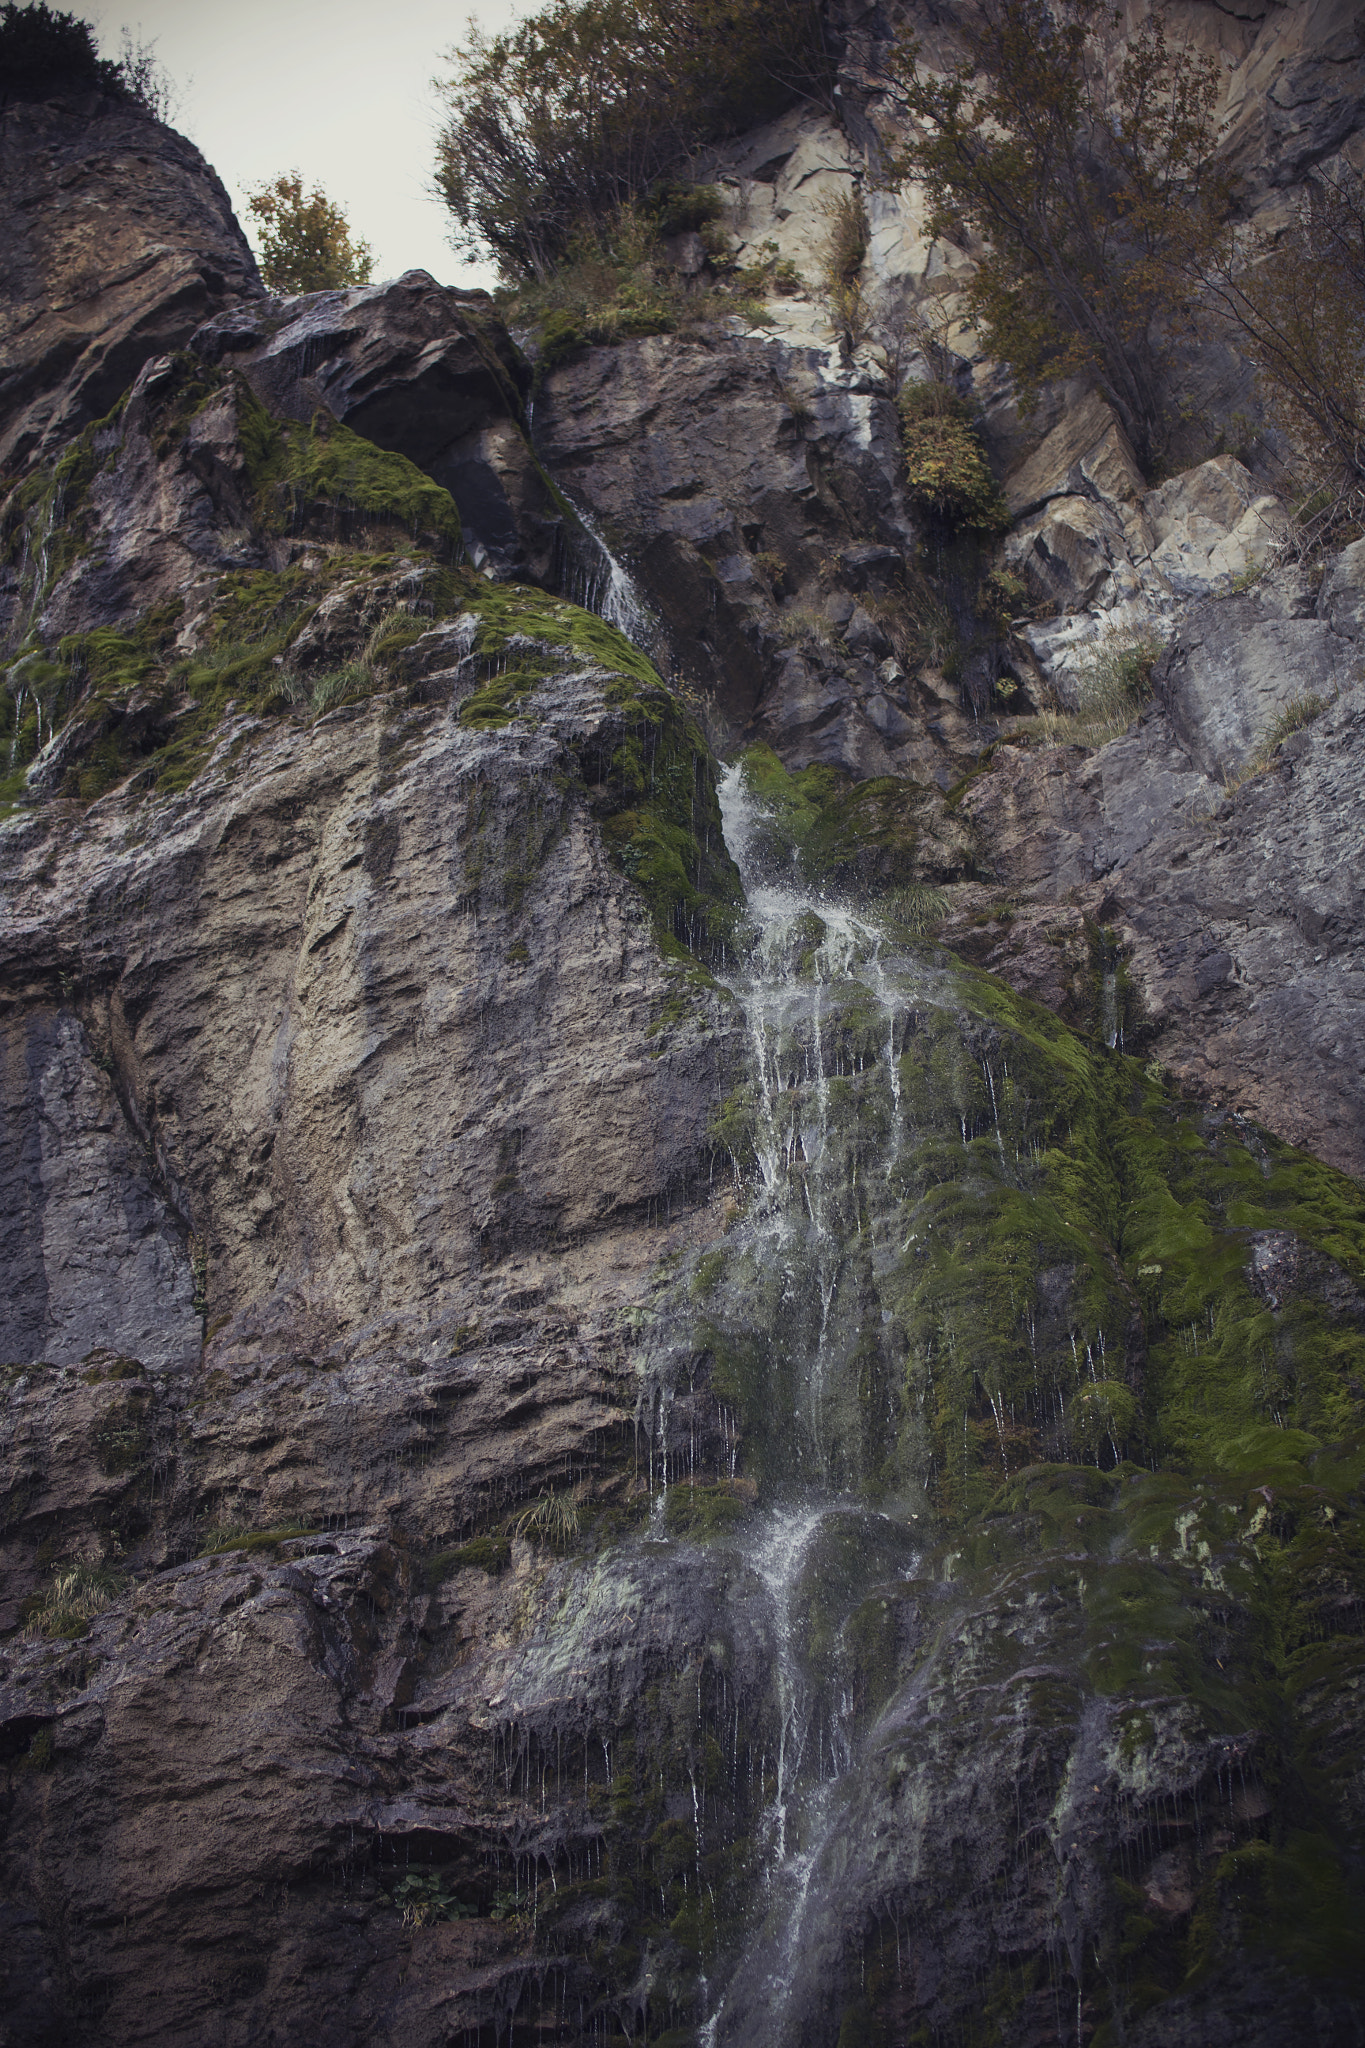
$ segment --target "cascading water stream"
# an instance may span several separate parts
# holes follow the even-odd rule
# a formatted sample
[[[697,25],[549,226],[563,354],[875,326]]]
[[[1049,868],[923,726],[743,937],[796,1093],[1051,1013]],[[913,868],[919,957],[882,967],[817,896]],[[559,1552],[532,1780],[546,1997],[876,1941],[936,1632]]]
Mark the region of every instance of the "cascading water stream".
[[[579,1854],[608,1852],[619,1902],[608,1916],[621,1954],[637,1941],[648,1966],[613,1994],[630,2034],[645,2009],[712,2048],[832,2048],[857,1995],[860,1945],[869,1926],[898,1925],[922,1850],[915,1822],[889,1821],[888,1752],[906,1744],[907,1673],[928,1628],[958,1599],[941,1516],[1037,1457],[1064,1454],[1078,1389],[1093,1406],[1112,1398],[1099,1328],[1073,1313],[1064,1240],[1035,1294],[1038,1234],[1056,1227],[1031,1206],[1040,1133],[1029,1112],[1029,1041],[1003,1034],[956,965],[898,931],[889,897],[880,918],[811,884],[747,768],[731,767],[720,780],[721,821],[748,903],[727,985],[746,1050],[712,1126],[734,1155],[735,1198],[712,1208],[692,1249],[660,1266],[648,1311],[637,1318],[638,1422],[648,1447],[650,1511],[632,1536],[577,1568],[576,1589],[509,1658],[507,1748],[542,1798],[548,1745],[579,1726],[578,1686],[590,1682],[619,1763],[591,1795],[584,1747]]]
[[[838,1625],[823,1657],[811,1657],[811,1608],[832,1591],[836,1606],[854,1607],[863,1582],[914,1568],[908,1519],[872,1509],[865,1497],[870,1465],[858,1420],[860,1358],[883,1325],[875,1272],[896,1255],[894,1178],[905,1140],[897,1048],[914,1013],[914,989],[886,962],[884,935],[874,924],[805,884],[793,867],[772,861],[763,812],[739,767],[723,775],[719,794],[726,841],[745,885],[751,935],[743,969],[728,983],[743,1009],[749,1042],[753,1169],[743,1232],[743,1261],[767,1282],[781,1363],[771,1377],[773,1443],[767,1465],[780,1499],[739,1542],[764,1599],[776,1728],[772,1794],[757,1834],[764,1874],[763,1921],[699,2037],[710,2048],[732,2041],[783,2044],[799,2038],[800,2017],[790,2010],[798,1947],[819,1891],[818,1862],[838,1816],[840,1783],[856,1755],[852,1684],[841,1666]]]
[[[744,969],[729,983],[746,1017],[755,1100],[752,1142],[760,1184],[750,1204],[747,1225],[751,1247],[759,1260],[787,1276],[786,1299],[808,1294],[813,1340],[797,1388],[796,1420],[807,1438],[801,1462],[803,1482],[839,1491],[862,1483],[861,1464],[837,1452],[825,1415],[832,1341],[847,1341],[849,1317],[836,1314],[841,1294],[854,1321],[866,1307],[850,1264],[850,1247],[885,1253],[892,1204],[885,1198],[900,1155],[903,1132],[897,1043],[914,1008],[913,993],[885,965],[883,932],[856,912],[804,884],[794,870],[776,872],[765,854],[762,808],[750,793],[742,769],[731,766],[720,780],[720,803],[726,841],[745,885],[752,936]]]
[[[575,602],[599,615],[651,658],[657,654],[661,635],[660,623],[630,573],[612,551],[591,515],[580,506],[575,508],[579,522],[593,547],[582,551],[569,574],[567,595]]]

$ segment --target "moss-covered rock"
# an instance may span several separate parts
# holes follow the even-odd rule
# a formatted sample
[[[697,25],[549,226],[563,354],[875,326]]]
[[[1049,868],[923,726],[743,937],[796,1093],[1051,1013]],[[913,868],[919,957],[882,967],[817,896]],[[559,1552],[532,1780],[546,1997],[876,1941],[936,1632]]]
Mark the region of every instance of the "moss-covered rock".
[[[971,834],[937,789],[902,778],[879,777],[858,781],[838,770],[818,765],[791,773],[767,745],[746,747],[740,760],[746,784],[764,811],[758,826],[764,862],[775,870],[792,869],[810,886],[896,899],[887,907],[915,932],[922,928],[915,899],[927,884],[971,874],[975,866]]]

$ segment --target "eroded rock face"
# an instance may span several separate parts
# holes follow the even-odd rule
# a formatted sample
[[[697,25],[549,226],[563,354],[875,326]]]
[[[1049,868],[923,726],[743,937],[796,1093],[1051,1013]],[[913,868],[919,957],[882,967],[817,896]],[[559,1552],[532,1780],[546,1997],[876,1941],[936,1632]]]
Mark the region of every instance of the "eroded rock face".
[[[193,145],[131,104],[96,96],[10,105],[0,111],[0,296],[0,474],[9,474],[61,445],[87,422],[103,415],[125,391],[147,358],[180,345],[206,316],[261,291],[255,263],[222,184]]]
[[[1361,692],[1355,610],[1358,543],[1331,567],[1318,593],[1290,572],[1245,595],[1215,599],[1188,611],[1158,669],[1158,700],[1126,734],[1094,752],[1002,749],[962,798],[986,866],[1019,907],[1001,923],[980,890],[944,934],[1012,983],[1097,1029],[1095,935],[1105,925],[1130,977],[1127,1031],[1200,1095],[1240,1106],[1288,1138],[1358,1176],[1365,1171],[1359,956],[1362,841]],[[1117,1009],[1108,1028],[1126,1024]]]
[[[71,961],[81,992],[10,1010],[11,1067],[47,1145],[40,1167],[9,1183],[16,1243],[32,1244],[37,1295],[11,1294],[5,1354],[62,1360],[109,1308],[106,1260],[132,1293],[163,1284],[188,1311],[190,1238],[202,1245],[211,1358],[363,1342],[360,1334],[467,1322],[486,1253],[592,1231],[614,1215],[645,1215],[693,1177],[720,1074],[710,1039],[676,1027],[650,1037],[672,985],[584,806],[576,745],[591,759],[604,709],[582,674],[521,745],[463,730],[453,709],[336,714],[307,744],[244,724],[223,734],[217,802],[174,807],[150,843],[120,804],[95,814],[73,844],[67,819],[30,833],[8,880],[6,971],[11,986],[41,988],[57,957]],[[147,1273],[120,1255],[89,1179],[110,1145],[141,1164]],[[70,926],[32,880],[53,856],[50,830],[60,832]],[[154,1181],[165,1190],[181,1232],[156,1251]],[[138,1310],[129,1302],[102,1341],[133,1350]],[[99,1247],[89,1265],[72,1257],[88,1232]]]

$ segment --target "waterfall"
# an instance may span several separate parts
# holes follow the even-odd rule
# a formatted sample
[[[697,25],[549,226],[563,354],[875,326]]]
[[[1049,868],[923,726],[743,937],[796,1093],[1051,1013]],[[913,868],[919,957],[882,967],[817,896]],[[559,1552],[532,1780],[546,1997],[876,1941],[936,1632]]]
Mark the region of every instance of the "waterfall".
[[[728,983],[744,1014],[748,1043],[747,1104],[751,1137],[746,1210],[714,1309],[712,1344],[747,1322],[764,1352],[765,1388],[745,1390],[748,1413],[764,1410],[769,1427],[749,1433],[762,1486],[774,1501],[735,1542],[755,1582],[772,1689],[772,1793],[754,1831],[763,1892],[753,1937],[700,2029],[706,2048],[741,2042],[764,2048],[798,2042],[809,2019],[796,1989],[799,1953],[822,1898],[821,1856],[839,1819],[841,1784],[856,1762],[860,1689],[844,1626],[873,1586],[914,1572],[922,1494],[914,1484],[874,1506],[882,1349],[890,1313],[881,1307],[878,1280],[902,1256],[896,1228],[902,1205],[903,1109],[897,1052],[921,998],[939,978],[933,968],[888,961],[885,933],[859,912],[811,887],[767,844],[764,814],[739,767],[731,766],[719,786],[725,837],[745,884],[749,926],[745,963]],[[811,1624],[816,1606],[828,1610],[818,1632]]]
[[[893,894],[874,907],[819,887],[741,764],[721,777],[721,820],[748,904],[725,985],[745,1048],[712,1128],[733,1159],[733,1186],[698,1223],[691,1249],[660,1266],[648,1313],[631,1326],[639,1393],[635,1523],[591,1559],[564,1563],[555,1600],[509,1655],[498,1706],[521,1784],[539,1788],[537,1822],[567,1865],[601,1855],[605,1814],[622,1952],[641,1941],[645,1964],[610,1995],[633,2029],[645,2002],[707,2048],[832,2048],[861,1993],[864,1943],[891,1942],[879,1966],[900,1984],[899,1929],[931,1864],[942,1887],[956,1883],[950,1841],[927,1828],[922,1800],[897,1802],[897,1786],[921,1766],[914,1731],[931,1690],[929,1641],[959,1612],[961,1551],[948,1540],[1029,1463],[1072,1456],[1071,1418],[1107,1386],[1103,1326],[1126,1312],[1126,1299],[1058,1211],[1045,1147],[1056,1144],[1052,1050],[956,964],[897,925]],[[927,1794],[943,1811],[978,1775],[924,1752]],[[613,1771],[598,1773],[587,1727],[612,1745]],[[547,1815],[543,1785],[550,1755],[563,1805]],[[581,1762],[562,1772],[563,1742],[582,1741]],[[655,1936],[673,1958],[653,1980]]]
[[[651,659],[657,659],[663,640],[662,625],[643,595],[635,579],[612,551],[591,514],[580,506],[573,507],[590,546],[574,549],[566,581],[566,593],[572,601],[604,618]]]

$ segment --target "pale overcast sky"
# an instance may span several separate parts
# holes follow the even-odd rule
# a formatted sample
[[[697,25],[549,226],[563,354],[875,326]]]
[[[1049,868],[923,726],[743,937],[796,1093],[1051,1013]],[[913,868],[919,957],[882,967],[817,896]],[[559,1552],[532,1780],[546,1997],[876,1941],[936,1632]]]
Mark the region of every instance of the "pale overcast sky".
[[[517,9],[505,0],[318,0],[119,0],[83,7],[75,5],[96,27],[102,56],[117,58],[123,25],[154,51],[182,95],[177,126],[196,143],[220,175],[246,228],[244,188],[298,167],[308,189],[319,182],[374,251],[376,279],[420,266],[446,284],[492,284],[492,272],[469,266],[449,248],[446,211],[428,195],[440,108],[430,80],[444,69],[441,54],[462,37],[471,14],[487,30],[534,10],[538,0]]]

